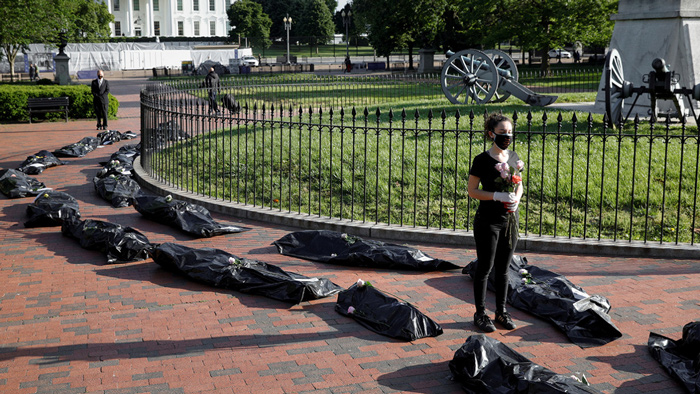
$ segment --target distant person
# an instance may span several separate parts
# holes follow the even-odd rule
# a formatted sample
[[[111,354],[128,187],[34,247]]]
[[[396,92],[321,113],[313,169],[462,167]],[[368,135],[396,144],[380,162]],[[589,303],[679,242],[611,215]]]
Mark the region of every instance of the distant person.
[[[34,64],[32,63],[30,63],[29,68],[29,77],[30,81],[34,81],[35,79],[35,73]]]
[[[33,66],[34,70],[34,76],[35,80],[39,80],[40,78],[39,69],[38,71],[38,67],[35,63]]]
[[[580,63],[580,52],[577,50],[575,50],[573,54],[574,62],[575,63]]]
[[[209,89],[208,95],[209,99],[209,113],[215,112],[217,115],[220,114],[217,101],[219,78],[218,74],[215,71],[214,67],[211,67],[206,77],[204,82],[204,86]]]
[[[97,130],[107,130],[108,124],[108,120],[109,90],[109,82],[104,78],[104,74],[102,70],[97,70],[97,79],[92,81],[91,88],[93,99],[94,110],[97,118]]]
[[[345,72],[350,73],[352,69],[352,64],[350,59],[349,56],[346,56],[345,61]]]
[[[260,54],[258,54],[258,66],[261,66],[262,64],[262,59]]]

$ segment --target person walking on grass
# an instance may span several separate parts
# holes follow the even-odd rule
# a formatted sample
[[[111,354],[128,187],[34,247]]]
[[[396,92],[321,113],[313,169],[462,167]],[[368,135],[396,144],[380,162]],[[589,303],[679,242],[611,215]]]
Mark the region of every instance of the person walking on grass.
[[[483,332],[494,332],[496,327],[486,312],[485,301],[489,275],[494,269],[496,293],[496,306],[495,321],[505,329],[511,330],[517,328],[506,308],[506,301],[508,289],[507,271],[518,241],[518,205],[523,192],[522,180],[519,174],[523,167],[523,163],[515,152],[507,150],[513,139],[513,122],[507,117],[500,114],[492,114],[485,120],[485,138],[493,143],[488,150],[476,156],[469,171],[468,186],[468,195],[472,198],[479,200],[479,206],[475,215],[473,231],[477,255],[477,265],[473,283],[476,312],[474,316],[474,324]]]
[[[102,70],[98,70],[96,79],[92,81],[91,88],[93,99],[93,104],[97,119],[97,130],[107,130],[108,126],[108,122],[109,90],[109,82],[104,78],[104,74]]]

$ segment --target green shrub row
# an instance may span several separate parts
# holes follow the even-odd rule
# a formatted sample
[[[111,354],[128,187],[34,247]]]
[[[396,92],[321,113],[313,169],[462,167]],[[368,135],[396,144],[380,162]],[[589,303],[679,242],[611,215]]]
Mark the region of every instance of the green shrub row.
[[[94,118],[93,99],[89,85],[71,85],[35,86],[6,84],[8,85],[0,85],[0,121],[30,121],[27,106],[27,98],[59,97],[69,97],[70,104],[69,111],[69,117],[74,119],[89,118]],[[114,96],[110,94],[108,112],[109,118],[116,118],[119,102]],[[63,119],[63,113],[42,113],[31,116],[35,119]]]

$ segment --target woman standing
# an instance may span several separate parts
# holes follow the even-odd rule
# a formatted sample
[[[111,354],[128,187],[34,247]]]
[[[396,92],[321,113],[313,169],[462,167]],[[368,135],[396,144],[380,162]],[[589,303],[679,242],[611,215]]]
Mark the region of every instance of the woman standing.
[[[468,187],[469,196],[480,201],[475,217],[473,230],[477,254],[477,266],[474,281],[474,292],[476,311],[474,318],[475,325],[484,332],[494,332],[496,327],[486,312],[485,303],[488,278],[493,268],[495,270],[496,306],[495,321],[505,329],[511,330],[516,327],[506,309],[506,302],[508,287],[507,272],[518,238],[518,221],[517,208],[524,189],[518,172],[524,166],[516,153],[507,149],[512,142],[513,134],[513,123],[509,118],[500,114],[492,114],[485,120],[485,137],[493,143],[489,149],[475,157],[469,172]]]

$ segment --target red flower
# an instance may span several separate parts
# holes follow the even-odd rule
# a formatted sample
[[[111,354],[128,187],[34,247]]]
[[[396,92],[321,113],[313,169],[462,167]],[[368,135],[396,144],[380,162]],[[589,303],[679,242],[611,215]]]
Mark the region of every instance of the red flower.
[[[522,181],[522,177],[518,175],[513,175],[512,178],[512,182],[516,184],[521,183]]]

